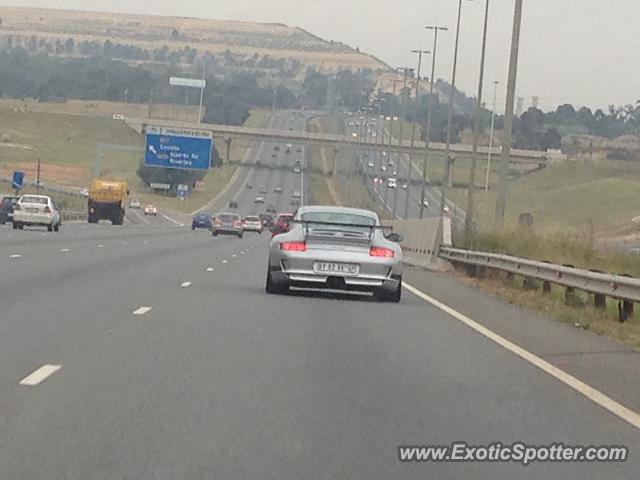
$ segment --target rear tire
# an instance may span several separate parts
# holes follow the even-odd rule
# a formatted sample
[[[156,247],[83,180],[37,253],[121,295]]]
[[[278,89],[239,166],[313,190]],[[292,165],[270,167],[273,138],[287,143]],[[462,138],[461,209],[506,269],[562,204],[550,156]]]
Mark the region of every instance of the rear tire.
[[[218,233],[214,231],[213,233],[212,231],[212,236],[215,237],[219,234]]]
[[[276,283],[273,279],[270,271],[268,271],[265,288],[266,293],[271,294],[283,295],[289,293],[289,288],[288,284],[284,283],[280,284]]]
[[[389,292],[381,289],[374,292],[374,296],[378,301],[382,302],[399,303],[401,299],[402,291],[402,277],[401,277],[398,284],[397,288],[393,292]]]
[[[238,238],[241,239],[243,238],[243,233],[241,232],[239,233],[238,234]]]
[[[59,232],[60,226],[59,222],[58,225],[57,223],[54,227],[54,232]]]
[[[12,222],[12,228],[15,229],[13,230],[18,229],[18,223],[16,222]]]
[[[54,225],[53,224],[49,224],[47,227],[48,232],[53,232],[54,228]]]

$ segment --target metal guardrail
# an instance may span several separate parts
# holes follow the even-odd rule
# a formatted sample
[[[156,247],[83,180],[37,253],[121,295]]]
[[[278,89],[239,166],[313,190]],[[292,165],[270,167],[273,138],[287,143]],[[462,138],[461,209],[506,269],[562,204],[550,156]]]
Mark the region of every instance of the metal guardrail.
[[[595,302],[597,307],[604,307],[606,297],[617,299],[623,302],[619,307],[620,320],[624,322],[633,311],[633,303],[640,302],[640,279],[628,276],[611,274],[522,258],[501,254],[465,250],[445,247],[441,247],[439,251],[439,257],[455,263],[495,269],[522,276],[543,281],[543,291],[548,291],[551,283],[566,287],[568,295],[574,288],[596,295]]]

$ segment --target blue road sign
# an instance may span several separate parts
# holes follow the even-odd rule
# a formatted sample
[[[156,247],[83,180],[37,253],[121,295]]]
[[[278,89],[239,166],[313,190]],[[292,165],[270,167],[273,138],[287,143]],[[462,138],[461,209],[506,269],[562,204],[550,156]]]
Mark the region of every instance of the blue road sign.
[[[14,189],[21,189],[23,185],[24,181],[24,172],[18,171],[14,171],[13,175],[12,184]]]
[[[211,154],[213,146],[213,140],[211,132],[179,128],[147,126],[146,135],[144,165],[155,167],[194,170],[209,170],[211,162]]]

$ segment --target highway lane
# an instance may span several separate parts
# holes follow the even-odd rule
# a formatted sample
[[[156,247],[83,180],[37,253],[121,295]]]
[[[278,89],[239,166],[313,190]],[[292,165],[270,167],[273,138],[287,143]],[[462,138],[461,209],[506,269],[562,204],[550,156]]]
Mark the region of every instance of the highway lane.
[[[58,235],[0,230],[0,479],[229,478],[555,478],[637,478],[639,437],[636,430],[563,385],[407,292],[399,305],[380,304],[369,298],[298,293],[287,297],[264,294],[268,235],[212,238],[208,232],[165,226],[127,225],[116,228],[106,225],[69,224]],[[402,464],[396,460],[398,444],[445,444],[458,439],[472,443],[511,442],[628,445],[633,455],[627,464],[537,464],[525,468],[514,464]],[[238,212],[252,213],[259,183],[265,183],[278,209],[286,209],[289,196],[272,194],[277,183],[289,192],[299,184],[299,174],[266,168],[253,171],[254,190],[240,189]],[[18,382],[45,363],[62,367],[38,386],[22,387]],[[132,314],[141,307],[152,308],[141,316]],[[20,242],[14,233],[23,233],[30,241]],[[270,158],[273,145],[262,150]]]
[[[267,238],[259,235],[213,240],[205,232],[176,234],[168,228],[153,242],[130,241],[131,253],[119,261],[117,249],[101,249],[98,267],[61,275],[60,283],[47,289],[34,279],[35,297],[28,290],[3,309],[0,388],[1,421],[0,478],[426,478],[634,478],[637,462],[613,465],[536,465],[525,468],[512,464],[403,465],[395,460],[398,444],[440,444],[463,439],[475,444],[519,440],[534,443],[622,444],[638,448],[638,432],[570,390],[409,294],[400,305],[380,304],[366,298],[333,298],[323,295],[268,296],[263,292]],[[19,387],[18,380],[44,363],[61,364],[62,369],[37,387]],[[153,307],[145,316],[131,315],[140,305]]]

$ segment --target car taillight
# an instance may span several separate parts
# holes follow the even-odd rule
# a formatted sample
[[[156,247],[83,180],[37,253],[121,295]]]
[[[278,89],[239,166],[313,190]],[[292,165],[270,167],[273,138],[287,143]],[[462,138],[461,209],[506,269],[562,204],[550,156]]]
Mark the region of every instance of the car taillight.
[[[242,221],[240,221],[236,220],[234,223],[236,227],[238,227],[242,226],[243,222],[242,224]]]
[[[49,206],[46,206],[44,209],[44,213],[51,213],[51,210]]]
[[[395,255],[394,251],[390,249],[382,247],[371,247],[369,252],[370,256],[379,257],[393,258]]]
[[[303,241],[294,241],[290,242],[283,242],[279,245],[281,250],[288,251],[296,251],[303,252],[307,250],[306,243]]]

